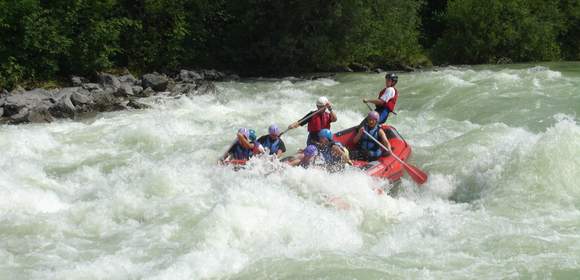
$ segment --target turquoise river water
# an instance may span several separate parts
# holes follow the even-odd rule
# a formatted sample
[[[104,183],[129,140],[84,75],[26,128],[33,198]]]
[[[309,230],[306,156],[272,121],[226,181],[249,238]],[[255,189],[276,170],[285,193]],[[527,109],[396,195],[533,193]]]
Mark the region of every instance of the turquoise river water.
[[[383,183],[354,170],[331,174],[315,169],[290,168],[264,159],[253,160],[248,169],[236,172],[215,162],[229,145],[239,127],[252,127],[262,136],[272,122],[285,127],[314,108],[315,99],[324,94],[333,102],[338,118],[334,131],[358,124],[367,111],[360,99],[374,97],[384,84],[384,74],[338,74],[333,78],[305,81],[289,79],[217,83],[218,94],[179,99],[155,97],[147,100],[152,109],[101,114],[82,121],[61,120],[51,124],[0,125],[0,279],[580,279],[580,63],[552,63],[493,66],[451,67],[399,75],[397,115],[389,120],[414,148],[410,163],[430,174],[428,183],[420,187],[405,176],[398,196],[375,195],[372,188]],[[290,154],[303,146],[307,131],[300,127],[283,136]],[[352,207],[345,211],[325,204],[324,196],[342,196]]]

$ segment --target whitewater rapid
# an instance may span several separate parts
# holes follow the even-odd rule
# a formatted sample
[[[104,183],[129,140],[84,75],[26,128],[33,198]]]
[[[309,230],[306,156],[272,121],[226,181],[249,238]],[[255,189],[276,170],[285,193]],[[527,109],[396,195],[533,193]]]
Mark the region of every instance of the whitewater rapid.
[[[398,196],[376,195],[372,188],[385,184],[354,170],[332,174],[321,171],[287,167],[269,159],[253,159],[250,168],[236,172],[215,162],[231,143],[239,127],[253,128],[262,136],[272,122],[284,128],[314,108],[315,99],[324,94],[334,105],[339,121],[332,126],[333,132],[359,124],[367,109],[360,99],[374,97],[384,84],[383,74],[340,74],[333,78],[305,81],[290,79],[271,80],[267,79],[217,83],[217,95],[176,98],[152,98],[147,101],[153,109],[102,114],[82,121],[61,120],[51,124],[3,125],[0,129],[0,279],[393,279],[546,279],[577,279],[580,271],[580,187],[576,181],[580,174],[580,91],[579,63],[562,64],[454,67],[400,74],[398,112],[388,120],[413,147],[411,163],[430,174],[429,181],[421,188],[405,177]],[[298,127],[283,136],[290,155],[306,142],[306,129]],[[350,204],[350,210],[338,209],[328,204],[328,197],[339,197]]]

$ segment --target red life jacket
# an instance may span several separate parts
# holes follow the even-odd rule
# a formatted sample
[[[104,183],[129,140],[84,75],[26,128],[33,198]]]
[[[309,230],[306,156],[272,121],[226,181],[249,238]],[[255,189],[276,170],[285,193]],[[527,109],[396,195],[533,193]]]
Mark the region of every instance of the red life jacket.
[[[321,113],[317,114],[316,115],[312,117],[308,123],[307,131],[311,132],[318,132],[323,129],[330,129],[331,117],[330,113],[326,112]]]
[[[379,108],[377,109],[382,109],[386,108],[391,112],[393,112],[395,108],[398,97],[399,94],[397,89],[394,87],[392,88],[395,90],[395,94],[393,98],[392,98],[387,102],[380,106],[376,106]],[[379,96],[378,98],[382,100],[381,98],[385,93],[387,88],[385,88],[379,92]]]

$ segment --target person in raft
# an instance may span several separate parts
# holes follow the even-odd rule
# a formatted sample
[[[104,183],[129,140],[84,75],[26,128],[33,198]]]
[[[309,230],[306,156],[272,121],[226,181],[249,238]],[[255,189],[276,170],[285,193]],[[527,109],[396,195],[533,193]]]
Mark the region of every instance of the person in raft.
[[[306,145],[310,145],[318,143],[318,133],[323,129],[330,129],[331,123],[337,121],[337,117],[335,112],[333,112],[332,105],[326,97],[322,96],[317,100],[316,104],[317,110],[310,112],[298,121],[288,126],[288,128],[291,129],[308,124],[307,129],[309,133],[307,140]]]
[[[264,149],[261,144],[257,143],[253,143],[251,140],[251,131],[246,128],[239,128],[237,135],[237,140],[231,147],[226,154],[223,160],[230,158],[237,160],[248,160],[254,155],[259,154],[264,152]],[[255,140],[255,131],[253,137]]]
[[[289,159],[287,163],[292,166],[300,166],[304,168],[307,168],[314,164],[315,159],[318,154],[318,150],[316,146],[314,145],[308,145],[301,153],[294,156]]]
[[[385,133],[378,124],[379,115],[375,110],[368,113],[365,124],[359,128],[359,129],[353,140],[353,143],[358,146],[358,149],[352,153],[352,159],[371,161],[376,161],[380,156],[386,155],[387,151],[382,151],[384,150],[363,131],[365,131],[380,142],[390,150],[391,147]]]
[[[276,157],[280,157],[286,150],[285,144],[279,136],[280,134],[280,130],[276,124],[272,124],[268,130],[269,134],[261,136],[257,141],[266,149],[269,150],[269,155],[276,155]]]
[[[363,99],[363,103],[373,103],[375,106],[375,111],[380,115],[378,122],[379,125],[385,123],[390,113],[394,113],[395,108],[399,94],[398,90],[394,87],[396,86],[398,80],[398,76],[394,73],[389,73],[385,75],[386,83],[386,87],[379,92],[377,99]]]
[[[350,164],[349,154],[348,149],[338,142],[333,141],[333,137],[332,132],[328,129],[322,129],[319,133],[319,140],[318,149],[327,167],[327,171],[334,172],[344,169],[345,164]]]

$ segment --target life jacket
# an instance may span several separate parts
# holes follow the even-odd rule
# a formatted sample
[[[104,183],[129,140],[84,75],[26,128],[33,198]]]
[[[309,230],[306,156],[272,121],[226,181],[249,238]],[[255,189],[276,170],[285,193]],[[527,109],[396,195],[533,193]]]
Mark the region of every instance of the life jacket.
[[[394,86],[393,88],[395,91],[394,97],[385,103],[387,104],[380,105],[376,105],[376,110],[380,112],[381,111],[387,109],[390,111],[388,112],[393,112],[395,108],[397,100],[399,95],[398,91]],[[382,100],[381,98],[386,92],[387,88],[385,88],[379,92],[379,94],[378,98]]]
[[[370,156],[375,157],[379,157],[382,153],[381,147],[375,142],[366,134],[363,134],[359,143],[359,148],[363,150],[368,151]],[[375,125],[374,129],[369,129],[369,128],[366,124],[364,128],[373,138],[379,140],[379,133],[380,127],[379,125]]]
[[[239,142],[237,142],[232,149],[232,155],[234,159],[239,160],[249,160],[250,156],[251,158],[253,154],[251,149],[247,149],[242,146]]]
[[[280,141],[280,140],[278,137],[277,139],[273,141],[270,136],[267,136],[262,144],[264,148],[265,148],[269,149],[270,153],[269,154],[271,155],[276,154],[279,149]]]
[[[309,120],[307,130],[310,132],[318,132],[323,129],[330,129],[330,120],[331,116],[330,113],[324,112],[320,113],[319,113],[314,116]]]

